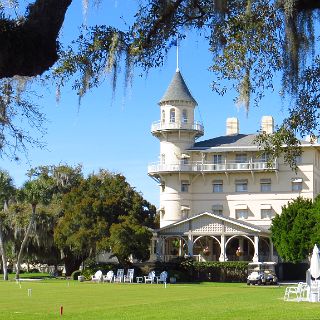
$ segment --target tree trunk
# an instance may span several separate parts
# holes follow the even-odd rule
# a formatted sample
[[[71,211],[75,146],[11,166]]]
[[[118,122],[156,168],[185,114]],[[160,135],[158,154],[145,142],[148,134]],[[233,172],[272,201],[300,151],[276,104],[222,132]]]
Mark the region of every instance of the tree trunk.
[[[4,244],[3,239],[2,228],[2,224],[0,220],[0,251],[2,256],[3,272],[3,280],[7,281],[8,279],[7,261],[7,259]]]
[[[71,275],[73,271],[79,270],[80,267],[83,260],[82,258],[74,256],[72,253],[68,252],[63,259],[65,264],[66,276],[70,276]]]
[[[62,26],[66,11],[73,0],[36,0],[29,6],[27,16],[20,22],[13,20],[6,20],[0,16],[0,41],[1,45],[0,52],[0,78],[13,77],[14,75],[27,76],[33,76],[40,75],[47,70],[57,61],[58,57],[57,51],[58,47],[57,37]]]
[[[26,246],[29,239],[28,239],[31,232],[31,229],[35,219],[36,207],[37,206],[33,204],[32,207],[32,213],[30,219],[29,224],[26,231],[24,238],[21,245],[17,260],[16,267],[16,279],[19,279],[20,277],[20,271],[21,263],[23,256],[23,252]]]

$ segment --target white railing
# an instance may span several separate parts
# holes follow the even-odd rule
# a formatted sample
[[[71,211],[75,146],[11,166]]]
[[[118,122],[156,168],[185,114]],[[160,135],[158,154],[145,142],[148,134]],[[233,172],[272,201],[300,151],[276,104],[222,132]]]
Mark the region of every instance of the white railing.
[[[181,162],[170,164],[153,163],[148,166],[148,173],[167,172],[210,172],[243,171],[250,171],[273,170],[278,170],[278,164],[275,160],[269,167],[267,162],[247,162],[243,163],[227,162],[221,164],[207,163],[203,163],[199,161],[197,162],[189,162],[188,164]]]
[[[164,130],[173,130],[171,129],[180,130],[190,130],[199,131],[202,135],[204,131],[204,129],[203,124],[199,122],[190,123],[176,122],[171,122],[167,123],[159,121],[155,121],[157,122],[152,123],[151,128],[151,132],[154,132]]]

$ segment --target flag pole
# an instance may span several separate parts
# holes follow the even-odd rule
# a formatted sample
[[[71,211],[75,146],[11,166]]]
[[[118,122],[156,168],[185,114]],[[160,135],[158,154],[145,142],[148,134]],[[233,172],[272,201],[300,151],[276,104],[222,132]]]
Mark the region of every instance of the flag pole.
[[[177,43],[176,48],[176,72],[179,72],[179,39],[177,35],[176,45]]]

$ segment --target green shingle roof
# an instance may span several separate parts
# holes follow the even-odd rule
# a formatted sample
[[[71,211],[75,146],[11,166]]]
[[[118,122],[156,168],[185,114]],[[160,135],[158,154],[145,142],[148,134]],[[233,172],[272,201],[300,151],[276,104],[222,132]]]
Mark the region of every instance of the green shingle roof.
[[[190,102],[196,105],[198,104],[191,94],[180,72],[181,71],[176,71],[168,88],[159,103],[161,104],[165,102],[174,101],[181,101]]]

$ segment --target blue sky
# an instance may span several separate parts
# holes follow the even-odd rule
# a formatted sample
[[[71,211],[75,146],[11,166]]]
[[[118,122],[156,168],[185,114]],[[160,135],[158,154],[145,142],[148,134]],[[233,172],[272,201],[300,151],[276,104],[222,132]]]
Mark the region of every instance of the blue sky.
[[[46,141],[47,145],[45,149],[29,149],[28,158],[22,156],[19,164],[6,159],[0,159],[0,167],[9,171],[18,187],[27,179],[25,175],[29,168],[40,165],[65,163],[71,165],[82,164],[85,174],[96,172],[102,168],[125,175],[130,184],[143,193],[146,199],[158,207],[159,201],[159,190],[156,182],[147,176],[147,164],[159,160],[159,141],[150,134],[151,123],[160,119],[158,102],[167,88],[175,72],[176,66],[176,50],[172,48],[162,68],[151,70],[145,75],[140,76],[141,70],[136,70],[132,87],[125,89],[120,75],[117,91],[113,100],[112,95],[111,82],[107,80],[102,86],[89,92],[83,99],[79,109],[77,95],[68,87],[63,90],[60,103],[56,104],[55,87],[36,87],[43,96],[38,102],[48,119]],[[214,76],[208,69],[211,58],[207,43],[193,33],[186,31],[187,38],[181,44],[179,58],[179,67],[188,86],[199,106],[196,111],[196,118],[204,123],[205,135],[200,140],[208,139],[225,134],[225,122],[227,117],[239,117],[240,133],[254,133],[259,129],[261,116],[272,115],[275,119],[276,124],[280,124],[285,114],[281,106],[281,101],[277,93],[268,94],[259,108],[251,108],[247,117],[245,110],[236,106],[233,100],[235,94],[231,90],[222,97],[210,90],[210,84]],[[60,40],[67,45],[78,33],[78,27],[86,20],[88,24],[112,24],[118,27],[123,25],[122,15],[129,24],[137,1],[131,0],[103,0],[100,9],[89,8],[85,19],[79,0],[74,0],[67,13]]]

